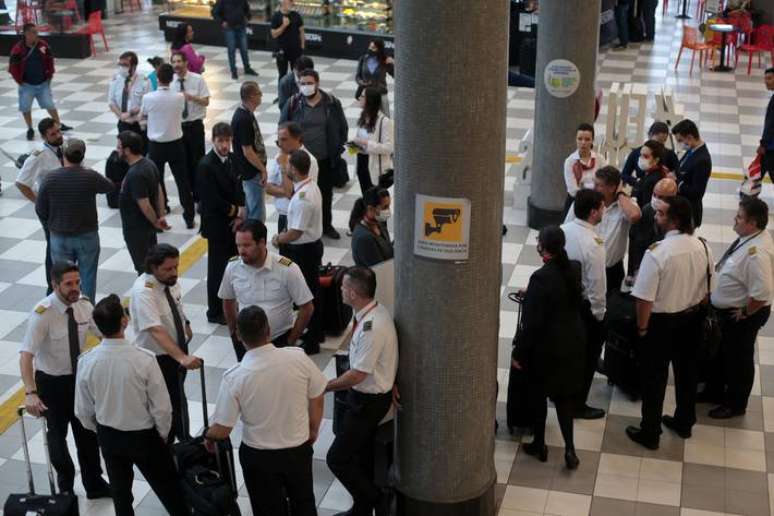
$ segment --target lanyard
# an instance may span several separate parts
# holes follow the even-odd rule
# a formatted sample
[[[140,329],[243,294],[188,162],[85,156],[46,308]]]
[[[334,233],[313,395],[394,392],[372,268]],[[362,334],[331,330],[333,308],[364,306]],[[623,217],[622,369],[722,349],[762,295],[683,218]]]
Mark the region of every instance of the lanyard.
[[[736,244],[732,245],[721,258],[717,264],[715,268],[718,273],[724,264],[729,259],[731,255],[744,245],[761,234],[764,231],[760,231],[744,240],[737,239]]]

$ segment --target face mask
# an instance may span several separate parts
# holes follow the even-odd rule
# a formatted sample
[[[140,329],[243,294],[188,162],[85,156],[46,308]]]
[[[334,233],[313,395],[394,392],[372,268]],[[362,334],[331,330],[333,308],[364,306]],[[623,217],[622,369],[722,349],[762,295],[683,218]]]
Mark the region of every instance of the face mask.
[[[310,97],[316,94],[316,89],[314,85],[300,85],[299,88],[300,92],[306,97]]]
[[[367,54],[372,57],[377,55],[377,51],[372,49],[368,49]]]
[[[125,78],[129,76],[129,67],[123,66],[118,66],[118,75],[124,78]]]
[[[639,157],[637,165],[640,170],[645,171],[650,170],[651,166],[651,161],[646,159],[642,157]]]
[[[387,210],[382,210],[376,213],[376,220],[380,221],[381,222],[387,222],[391,215],[391,213],[389,209],[385,209]]]

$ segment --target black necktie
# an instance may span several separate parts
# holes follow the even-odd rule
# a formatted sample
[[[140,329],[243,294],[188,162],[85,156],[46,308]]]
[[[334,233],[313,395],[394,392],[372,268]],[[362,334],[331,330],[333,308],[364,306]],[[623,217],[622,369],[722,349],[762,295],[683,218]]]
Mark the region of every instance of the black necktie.
[[[68,317],[68,331],[69,351],[72,369],[72,374],[75,375],[77,370],[77,362],[80,351],[80,347],[78,331],[78,326],[74,316],[73,307],[69,307],[65,310]]]
[[[63,152],[61,147],[56,147],[56,154],[59,161],[62,166],[64,166],[63,156]]]
[[[187,100],[184,100],[184,109],[182,115],[182,119],[187,119],[188,115],[188,111]],[[184,83],[184,79],[180,78],[182,79],[179,79],[181,93],[184,93],[185,91]]]
[[[164,290],[165,296],[172,312],[175,327],[177,335],[177,344],[187,355],[188,351],[187,341],[183,325],[182,319],[178,310],[177,305],[171,294],[169,286],[166,286]]]
[[[131,78],[127,77],[125,81],[124,87],[122,92],[121,105],[121,113],[124,113],[128,111],[129,87]]]

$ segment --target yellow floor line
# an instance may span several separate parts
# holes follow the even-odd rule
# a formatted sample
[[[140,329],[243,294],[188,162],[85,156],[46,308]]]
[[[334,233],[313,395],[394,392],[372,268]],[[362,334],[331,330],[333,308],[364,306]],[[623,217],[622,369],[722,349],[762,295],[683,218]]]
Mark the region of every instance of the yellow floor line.
[[[0,405],[0,435],[16,422],[18,418],[17,408],[24,403],[24,388],[20,388]],[[207,240],[197,236],[193,243],[181,252],[178,274],[182,275],[192,267],[207,251]],[[90,349],[99,343],[99,339],[93,336],[89,336],[87,340],[86,347]]]

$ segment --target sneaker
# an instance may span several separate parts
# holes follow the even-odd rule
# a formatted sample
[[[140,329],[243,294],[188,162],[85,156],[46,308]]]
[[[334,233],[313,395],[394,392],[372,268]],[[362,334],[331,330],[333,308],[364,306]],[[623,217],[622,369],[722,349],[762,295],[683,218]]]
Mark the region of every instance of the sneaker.
[[[73,129],[72,127],[67,125],[63,123],[61,123],[60,126],[60,130],[63,131],[69,131]]]
[[[34,139],[35,133],[33,129],[32,128],[28,128],[26,134],[26,136],[27,140],[31,140],[30,141]]]
[[[244,70],[245,75],[257,76],[259,75],[258,72],[257,72],[250,67],[246,67]]]

